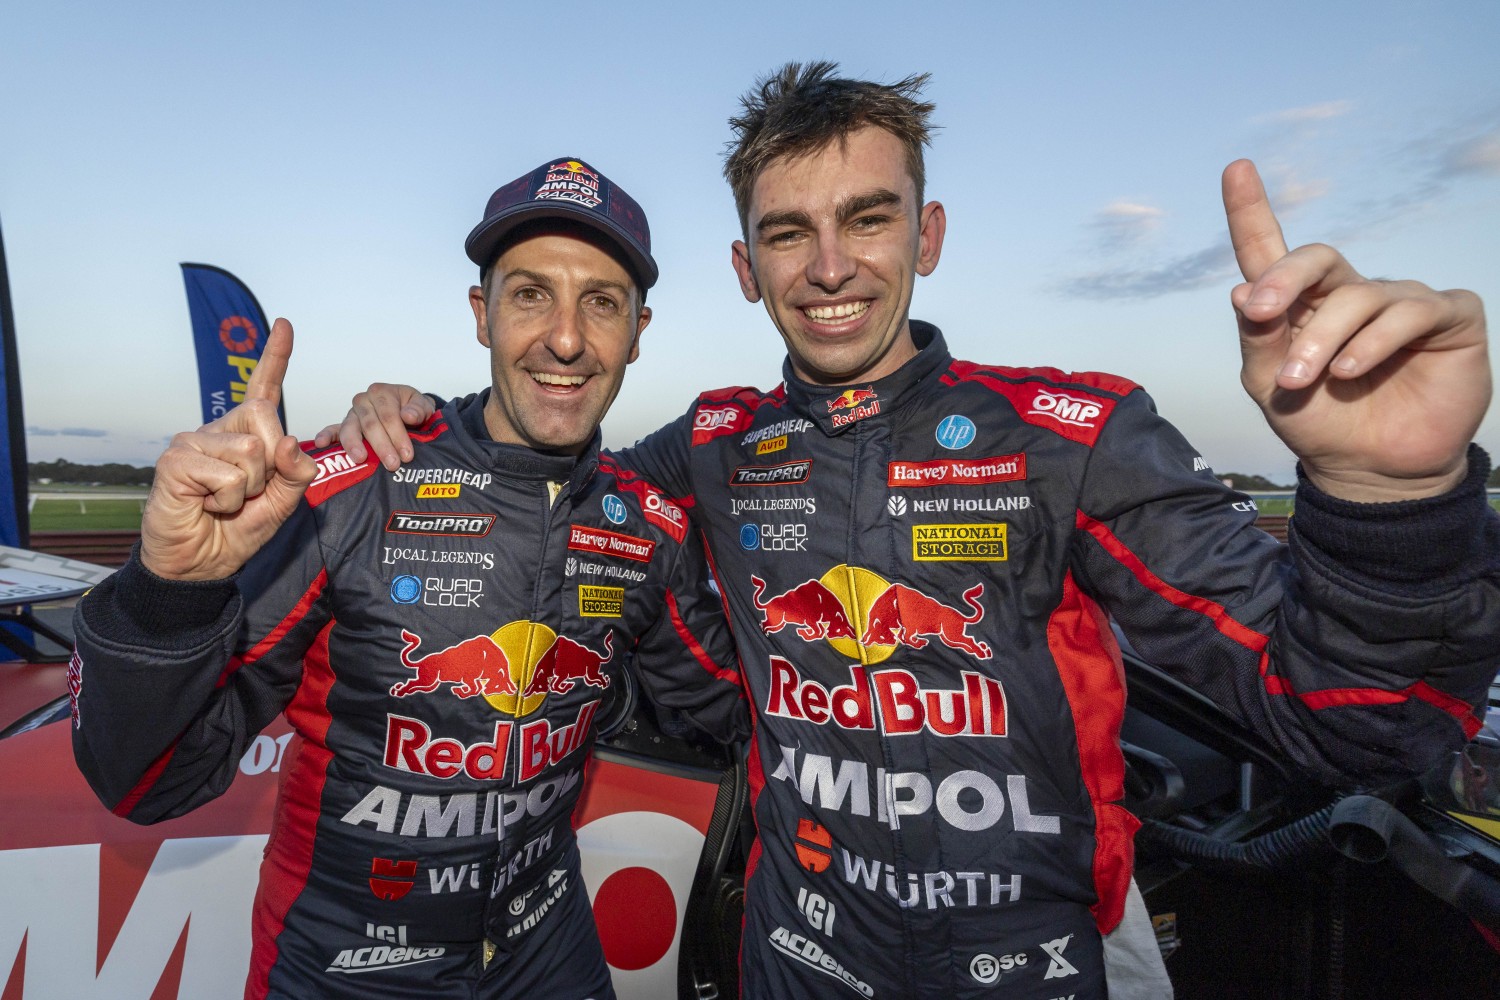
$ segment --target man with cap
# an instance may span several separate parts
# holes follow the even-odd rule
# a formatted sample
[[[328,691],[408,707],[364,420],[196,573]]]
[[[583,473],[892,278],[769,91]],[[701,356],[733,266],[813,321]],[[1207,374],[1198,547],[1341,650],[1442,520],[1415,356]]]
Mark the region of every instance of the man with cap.
[[[625,655],[633,649],[646,690],[717,736],[746,732],[732,646],[699,544],[679,506],[598,454],[599,427],[651,317],[643,298],[657,276],[645,215],[633,199],[585,161],[554,159],[496,191],[465,246],[482,279],[470,292],[479,342],[490,350],[490,388],[442,410],[414,433],[414,460],[396,472],[285,436],[275,414],[293,331],[279,319],[242,405],[199,431],[178,435],[159,461],[138,547],[129,564],[79,602],[72,676],[75,757],[94,789],[114,813],[144,824],[182,815],[225,791],[254,736],[282,710],[294,729],[256,898],[247,997],[613,997],[570,826],[595,723],[626,690]]]

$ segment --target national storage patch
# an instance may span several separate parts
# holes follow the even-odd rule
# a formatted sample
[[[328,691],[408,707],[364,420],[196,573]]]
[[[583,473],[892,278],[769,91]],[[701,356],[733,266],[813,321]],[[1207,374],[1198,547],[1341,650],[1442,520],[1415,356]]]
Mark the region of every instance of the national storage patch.
[[[924,524],[912,526],[913,561],[1004,561],[1008,560],[1006,523],[978,523],[974,524]]]
[[[578,590],[579,614],[584,617],[621,617],[625,592],[623,587],[611,587],[591,585],[579,585]]]

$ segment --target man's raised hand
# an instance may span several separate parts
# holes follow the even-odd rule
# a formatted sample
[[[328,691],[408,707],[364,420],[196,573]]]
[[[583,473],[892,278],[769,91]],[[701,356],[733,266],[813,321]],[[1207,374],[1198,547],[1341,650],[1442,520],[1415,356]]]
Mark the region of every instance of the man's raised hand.
[[[317,473],[316,464],[282,428],[277,412],[293,342],[293,329],[285,319],[276,319],[261,359],[248,380],[244,401],[222,417],[191,432],[177,434],[157,463],[154,482],[143,514],[141,560],[157,576],[182,580],[220,579],[231,575],[268,541],[291,514]]]
[[[319,431],[314,440],[318,447],[325,447],[337,439],[354,462],[367,461],[367,447],[377,455],[386,469],[393,472],[404,462],[411,460],[414,455],[407,428],[421,426],[435,411],[432,399],[411,386],[402,384],[374,383],[353,398],[351,408],[341,424],[331,424]]]
[[[1478,296],[1464,290],[1436,291],[1416,281],[1380,281],[1363,278],[1334,248],[1315,244],[1289,251],[1253,163],[1240,159],[1223,171],[1223,198],[1235,254],[1245,281],[1230,293],[1239,321],[1243,384],[1277,434],[1301,460],[1309,477],[1324,491],[1355,501],[1386,501],[1433,495],[1453,488],[1466,474],[1466,449],[1487,409],[1491,388],[1484,312]]]

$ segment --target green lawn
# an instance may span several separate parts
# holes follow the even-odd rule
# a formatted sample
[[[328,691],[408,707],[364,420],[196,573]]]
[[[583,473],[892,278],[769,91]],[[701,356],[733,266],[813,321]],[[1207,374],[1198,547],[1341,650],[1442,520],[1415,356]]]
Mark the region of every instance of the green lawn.
[[[30,513],[30,527],[32,531],[82,531],[122,529],[139,530],[144,493],[140,500],[107,500],[91,499],[84,493],[78,499],[58,500],[37,500]]]

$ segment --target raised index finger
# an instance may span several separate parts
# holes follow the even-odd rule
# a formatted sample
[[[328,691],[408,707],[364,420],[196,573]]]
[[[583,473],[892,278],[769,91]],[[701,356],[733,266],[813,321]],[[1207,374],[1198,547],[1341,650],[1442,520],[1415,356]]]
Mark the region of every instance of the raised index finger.
[[[274,322],[264,350],[246,385],[245,400],[267,400],[275,407],[281,405],[282,385],[293,347],[293,330],[291,324],[283,318],[278,318]]]
[[[1271,207],[1261,180],[1253,163],[1246,158],[1230,164],[1224,171],[1222,181],[1222,195],[1232,243],[1241,273],[1247,281],[1255,282],[1266,269],[1287,254],[1287,247],[1278,221]]]

